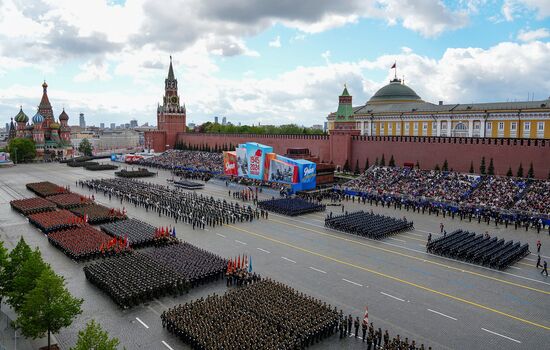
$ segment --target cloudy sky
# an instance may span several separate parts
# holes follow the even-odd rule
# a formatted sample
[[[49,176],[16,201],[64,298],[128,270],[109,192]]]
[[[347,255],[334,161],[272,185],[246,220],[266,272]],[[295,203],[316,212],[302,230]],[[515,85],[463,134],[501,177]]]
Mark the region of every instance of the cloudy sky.
[[[550,0],[544,0],[243,0],[0,0],[0,126],[16,114],[21,104],[28,115],[33,114],[40,99],[42,79],[49,83],[49,96],[57,116],[64,105],[74,124],[80,111],[86,114],[87,124],[124,123],[135,117],[140,123],[156,123],[156,105],[162,98],[169,57],[173,55],[180,95],[187,106],[188,122],[201,123],[219,114],[234,122],[276,124],[292,122],[305,125],[321,124],[328,113],[336,109],[338,96],[346,82],[356,105],[362,104],[392,77],[391,65],[397,60],[398,75],[426,101],[453,103],[524,100],[531,96],[538,100],[550,97]]]

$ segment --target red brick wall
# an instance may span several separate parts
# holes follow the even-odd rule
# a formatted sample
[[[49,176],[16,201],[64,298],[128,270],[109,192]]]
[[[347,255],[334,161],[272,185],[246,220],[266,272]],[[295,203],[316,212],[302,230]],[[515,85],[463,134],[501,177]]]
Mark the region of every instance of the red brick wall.
[[[154,149],[155,152],[162,152],[166,150],[166,145],[168,144],[166,138],[166,134],[164,131],[155,130],[151,131],[145,131],[144,136],[145,147],[148,148]]]
[[[392,154],[398,166],[406,162],[414,163],[419,162],[421,169],[433,169],[437,163],[441,167],[446,158],[451,169],[461,172],[468,172],[472,161],[473,161],[475,173],[479,171],[479,167],[482,157],[486,157],[486,166],[487,168],[492,157],[496,174],[505,175],[510,165],[515,176],[521,161],[525,177],[532,161],[536,178],[546,178],[550,170],[550,141],[546,140],[481,139],[465,138],[408,137],[377,137],[359,136],[352,139],[351,167],[354,168],[357,159],[361,168],[364,168],[366,157],[373,164],[376,157],[380,159],[383,153],[387,164]]]
[[[414,163],[419,162],[421,169],[433,169],[437,163],[441,166],[446,158],[453,171],[468,172],[472,160],[477,173],[481,159],[485,155],[487,168],[492,157],[496,174],[505,175],[510,165],[515,176],[521,161],[526,176],[531,161],[534,167],[535,176],[539,178],[546,178],[550,170],[550,141],[546,140],[481,139],[473,138],[401,137],[383,137],[351,136],[344,133],[331,135],[270,135],[181,133],[177,135],[179,141],[189,144],[199,145],[208,144],[212,147],[231,143],[235,146],[240,143],[251,142],[257,142],[274,147],[276,153],[285,154],[287,148],[300,147],[308,147],[313,156],[318,156],[323,163],[333,161],[335,165],[343,166],[346,159],[350,160],[350,167],[354,170],[357,159],[362,170],[367,159],[373,164],[376,157],[380,158],[384,153],[387,165],[392,154],[398,166],[406,162]]]
[[[318,156],[321,161],[330,161],[330,151],[329,136],[325,135],[267,135],[245,134],[210,134],[188,133],[182,133],[178,135],[178,140],[187,144],[199,145],[208,144],[212,147],[216,145],[220,146],[231,143],[234,147],[240,143],[255,142],[274,147],[274,153],[282,154],[286,153],[287,148],[294,148],[305,147],[309,148],[311,155]]]

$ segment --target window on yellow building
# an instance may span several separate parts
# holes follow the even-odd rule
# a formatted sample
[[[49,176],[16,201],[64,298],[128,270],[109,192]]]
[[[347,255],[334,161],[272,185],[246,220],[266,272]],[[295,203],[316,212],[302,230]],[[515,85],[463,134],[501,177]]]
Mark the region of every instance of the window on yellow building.
[[[524,125],[524,130],[526,131],[530,131],[530,122],[525,122]]]
[[[492,128],[492,122],[486,122],[486,128],[487,130],[491,130]]]
[[[426,131],[427,131],[428,127],[428,123],[424,122],[426,123],[423,123],[423,130]]]
[[[432,122],[432,129],[435,130],[437,129],[437,122]]]
[[[511,125],[511,131],[516,131],[517,125],[517,123],[516,122],[512,122]]]
[[[418,122],[414,122],[414,130],[417,131],[418,129]]]
[[[537,130],[540,131],[544,131],[544,122],[538,122],[537,125]]]
[[[499,131],[503,131],[504,129],[504,122],[500,122],[499,121],[498,126]]]

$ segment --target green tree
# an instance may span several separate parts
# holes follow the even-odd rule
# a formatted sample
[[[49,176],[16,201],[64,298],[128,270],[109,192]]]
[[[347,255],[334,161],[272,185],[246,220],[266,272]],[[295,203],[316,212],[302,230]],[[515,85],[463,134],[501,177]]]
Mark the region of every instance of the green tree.
[[[375,166],[379,166],[380,164],[379,165],[379,161],[378,157],[376,157],[375,162]]]
[[[370,166],[369,162],[369,158],[366,158],[365,164],[365,168],[364,171],[368,171],[367,170]]]
[[[34,159],[36,156],[36,151],[35,144],[33,140],[28,138],[14,138],[9,142],[8,147],[11,159],[16,163],[28,161]]]
[[[13,307],[16,312],[19,312],[25,300],[26,295],[29,291],[33,290],[36,285],[36,281],[44,270],[50,268],[43,260],[40,252],[37,247],[22,264],[18,274],[13,279],[10,292],[8,295],[8,303]]]
[[[490,158],[490,162],[487,170],[489,176],[490,175],[494,175],[494,169],[493,158]]]
[[[343,169],[344,172],[349,172],[350,170],[349,161],[346,159]]]
[[[480,166],[479,170],[481,175],[485,175],[486,173],[485,157],[482,157]]]
[[[392,154],[388,164],[390,168],[391,167],[395,167],[395,160],[393,154]]]
[[[531,161],[530,166],[528,170],[527,177],[532,179],[533,177],[534,179],[534,171],[533,164]]]
[[[383,153],[380,161],[380,166],[384,166],[386,165],[385,158],[384,154]]]
[[[473,174],[474,172],[474,168],[473,161],[471,161],[470,170],[469,168],[469,173]]]
[[[359,162],[357,158],[354,172],[355,175],[359,175],[361,171],[360,172]]]
[[[87,156],[92,156],[92,146],[88,139],[84,138],[80,143],[78,147],[78,151],[84,155]]]
[[[444,171],[448,171],[448,163],[447,159],[445,159],[443,164],[442,166],[442,170]]]
[[[36,282],[36,287],[31,291],[27,295],[18,317],[16,323],[21,329],[23,335],[35,339],[44,336],[47,332],[48,338],[48,349],[50,349],[50,336],[59,332],[61,328],[68,327],[72,322],[76,316],[82,312],[81,307],[83,300],[74,298],[64,286],[65,283],[63,277],[57,275],[50,269],[45,269]]]
[[[415,166],[417,169],[420,169],[420,165],[418,160],[417,159]]]
[[[439,164],[436,164],[434,168],[435,171],[440,171],[441,170]]]
[[[511,177],[513,176],[513,172],[512,171],[511,166],[510,166],[506,174],[507,177]]]
[[[4,242],[0,240],[0,310],[3,297],[7,295],[5,290],[6,284],[6,269],[8,265],[9,261],[9,255],[7,250],[4,246]]]
[[[15,278],[19,273],[21,269],[24,262],[28,260],[28,259],[32,253],[32,249],[28,246],[23,237],[21,237],[15,248],[9,253],[9,261],[6,266],[4,273],[5,278],[3,282],[4,286],[5,295],[8,296],[13,289],[13,282]]]
[[[517,171],[517,177],[522,177],[524,176],[524,172],[523,167],[521,162],[520,164]]]
[[[109,339],[109,334],[101,328],[102,327],[93,320],[91,322],[87,323],[86,328],[78,332],[78,339],[76,345],[70,350],[117,350],[120,341],[116,338]]]

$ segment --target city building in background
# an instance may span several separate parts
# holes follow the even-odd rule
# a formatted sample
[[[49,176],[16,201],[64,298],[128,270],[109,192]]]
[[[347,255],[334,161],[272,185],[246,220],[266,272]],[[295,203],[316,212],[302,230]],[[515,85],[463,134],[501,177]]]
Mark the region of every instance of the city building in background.
[[[138,127],[138,121],[134,119],[133,118],[130,122],[129,126],[130,128],[134,128]]]
[[[84,128],[86,128],[86,124],[85,120],[84,113],[80,113],[79,116],[79,124],[80,128],[86,129]]]
[[[110,129],[114,130],[116,128],[116,124],[114,123],[110,123]]]
[[[227,124],[227,120],[225,116],[222,118],[222,125],[226,125]]]
[[[100,123],[100,129],[104,129],[105,127],[105,123]]]

